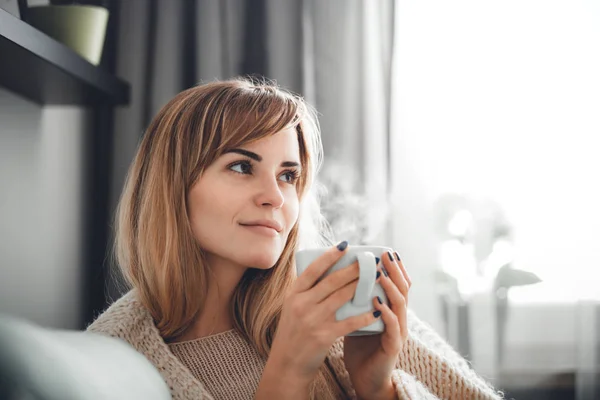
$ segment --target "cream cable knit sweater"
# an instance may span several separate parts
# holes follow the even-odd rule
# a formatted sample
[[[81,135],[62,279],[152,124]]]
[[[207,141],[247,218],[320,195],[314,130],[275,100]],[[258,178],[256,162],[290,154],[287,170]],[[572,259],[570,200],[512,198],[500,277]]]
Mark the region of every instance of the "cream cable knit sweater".
[[[123,339],[148,358],[161,374],[168,385],[174,399],[212,399],[229,398],[252,399],[259,382],[264,362],[254,350],[233,331],[224,332],[218,335],[193,341],[167,345],[160,336],[147,309],[136,299],[135,291],[131,291],[113,304],[88,327],[89,331]],[[501,399],[502,395],[491,387],[470,368],[467,362],[430,328],[409,311],[409,338],[404,350],[399,358],[393,378],[399,400],[432,399]],[[343,362],[343,337],[333,344],[328,356],[338,381],[350,398],[356,398],[350,379]],[[230,397],[227,386],[231,375],[223,375],[223,369],[244,371],[233,389],[236,397]],[[214,357],[219,353],[215,345],[225,350],[222,358]],[[197,351],[204,349],[204,353]]]

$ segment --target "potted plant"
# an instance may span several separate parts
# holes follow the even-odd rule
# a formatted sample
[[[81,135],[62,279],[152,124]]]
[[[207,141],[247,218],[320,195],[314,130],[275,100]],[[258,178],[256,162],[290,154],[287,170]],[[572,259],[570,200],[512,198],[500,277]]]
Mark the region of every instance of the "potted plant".
[[[23,18],[26,22],[60,42],[66,45],[94,65],[98,65],[101,58],[109,15],[108,8],[108,0],[51,0],[50,4],[27,7]]]

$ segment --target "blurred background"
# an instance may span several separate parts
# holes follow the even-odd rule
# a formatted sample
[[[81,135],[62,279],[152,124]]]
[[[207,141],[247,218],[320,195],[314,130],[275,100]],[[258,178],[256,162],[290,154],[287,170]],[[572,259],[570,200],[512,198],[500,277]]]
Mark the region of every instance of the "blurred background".
[[[52,1],[53,5],[93,4],[109,11],[99,64],[59,49],[56,64],[73,66],[74,81],[94,80],[101,93],[105,76],[122,83],[128,89],[108,101],[84,96],[82,101],[60,101],[73,89],[69,83],[46,96],[54,80],[44,81],[38,67],[9,62],[22,54],[7,44],[9,35],[34,22],[32,8],[48,6],[50,1],[1,1],[0,18],[0,312],[53,328],[82,329],[120,294],[108,274],[113,215],[127,170],[143,131],[154,114],[176,93],[199,83],[241,75],[264,76],[302,95],[319,110],[326,160],[320,179],[328,190],[322,205],[338,237],[355,243],[390,245],[399,251],[414,283],[409,305],[441,334],[489,381],[515,399],[600,399],[600,155],[600,2],[591,0],[447,1],[439,0],[116,0]],[[52,60],[47,48],[39,48],[40,54]]]

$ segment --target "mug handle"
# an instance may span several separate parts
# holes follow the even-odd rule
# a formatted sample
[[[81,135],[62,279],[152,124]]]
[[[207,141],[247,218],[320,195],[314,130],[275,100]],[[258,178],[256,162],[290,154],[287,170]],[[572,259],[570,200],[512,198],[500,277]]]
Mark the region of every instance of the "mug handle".
[[[357,257],[359,265],[359,278],[352,303],[354,306],[363,307],[371,304],[371,295],[375,286],[376,274],[376,270],[375,255],[370,252],[357,253]]]

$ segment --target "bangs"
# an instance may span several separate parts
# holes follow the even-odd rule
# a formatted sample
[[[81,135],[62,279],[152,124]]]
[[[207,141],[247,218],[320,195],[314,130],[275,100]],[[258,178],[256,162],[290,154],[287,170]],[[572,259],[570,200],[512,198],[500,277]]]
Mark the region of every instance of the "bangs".
[[[194,104],[184,112],[191,114],[181,131],[191,136],[190,146],[186,146],[186,187],[190,187],[202,173],[206,167],[210,165],[229,150],[241,147],[273,135],[285,129],[292,128],[296,130],[298,140],[300,162],[302,166],[298,187],[302,193],[306,185],[310,183],[320,163],[321,155],[320,137],[313,109],[300,97],[270,84],[257,85],[247,81],[230,81],[223,83],[215,83],[203,87],[201,93],[194,99]]]
[[[278,92],[269,87],[262,87],[258,88],[241,88],[236,96],[231,99],[222,115],[220,141],[217,148],[217,156],[223,154],[226,150],[254,142],[277,133],[284,129],[294,127],[298,130],[298,125],[302,119],[304,111],[301,103],[290,94]]]

